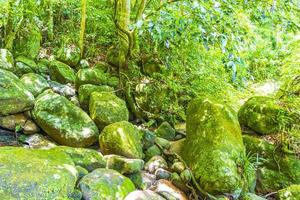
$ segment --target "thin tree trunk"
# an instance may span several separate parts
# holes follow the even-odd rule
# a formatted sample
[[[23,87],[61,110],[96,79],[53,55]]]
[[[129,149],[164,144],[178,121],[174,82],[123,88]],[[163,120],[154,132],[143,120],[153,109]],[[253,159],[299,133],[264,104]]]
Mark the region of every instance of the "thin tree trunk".
[[[82,8],[81,15],[81,22],[80,37],[79,44],[81,58],[83,56],[84,46],[84,40],[86,24],[86,14],[87,0],[82,0],[81,3]]]

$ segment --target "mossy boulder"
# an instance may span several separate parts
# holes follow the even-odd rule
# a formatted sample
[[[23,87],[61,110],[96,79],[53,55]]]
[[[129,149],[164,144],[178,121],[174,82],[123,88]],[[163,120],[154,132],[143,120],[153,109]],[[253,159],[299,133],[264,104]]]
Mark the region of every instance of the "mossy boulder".
[[[51,61],[49,65],[49,70],[51,79],[63,84],[65,84],[69,83],[74,84],[75,82],[75,73],[73,69],[69,66],[59,61],[55,60],[53,61]]]
[[[299,200],[300,198],[300,185],[292,185],[288,187],[278,191],[278,194],[279,200]]]
[[[51,61],[50,61],[47,59],[44,58],[42,59],[37,62],[37,67],[38,65],[36,73],[38,73],[44,76],[48,75],[50,74],[49,70],[49,66]]]
[[[174,140],[176,134],[175,131],[171,125],[167,122],[163,122],[158,128],[155,133],[156,133],[157,136],[168,140]]]
[[[80,51],[79,47],[74,44],[65,44],[58,50],[57,55],[57,60],[58,60],[67,64],[73,67],[75,67],[79,61],[80,59]]]
[[[86,110],[88,110],[89,106],[89,102],[91,93],[94,92],[108,92],[113,93],[114,89],[112,87],[103,85],[103,86],[94,85],[90,84],[84,84],[86,85],[81,85],[78,90],[79,101],[82,108]]]
[[[52,138],[58,143],[63,145],[75,147],[86,147],[91,145],[97,140],[98,136],[98,130],[96,126],[89,116],[82,110],[64,97],[59,95],[55,93],[50,90],[46,90],[45,92],[39,95],[35,103],[34,109],[32,113],[35,120],[38,125]]]
[[[106,166],[106,161],[104,157],[101,153],[97,151],[92,149],[80,148],[75,148],[64,146],[59,146],[54,148],[55,150],[63,152],[70,156],[76,166],[79,166],[89,171],[90,172],[98,168],[105,168]]]
[[[0,69],[4,69],[12,72],[15,72],[14,61],[13,55],[6,49],[0,49]]]
[[[41,45],[42,36],[40,31],[37,25],[36,24],[31,22],[32,23],[26,23],[18,33],[18,37],[15,39],[14,44],[14,48],[13,48],[16,55],[21,55],[26,56],[32,59],[35,59],[39,53],[39,52]]]
[[[109,125],[104,128],[101,133],[99,139],[100,146],[102,151],[106,154],[115,154],[124,156],[128,158],[136,158],[140,159],[143,158],[143,154],[141,140],[141,135],[139,134],[139,130],[133,125],[130,123],[126,121],[120,121],[122,122],[117,122]]]
[[[20,81],[17,76],[16,76],[11,72],[4,70],[0,69],[0,116],[3,115],[7,115],[14,114],[26,111],[32,109],[34,104],[34,97],[25,87]]]
[[[241,108],[238,113],[239,121],[241,125],[248,127],[253,130],[261,134],[270,134],[278,132],[283,128],[290,126],[293,123],[295,123],[296,117],[297,114],[294,112],[283,102],[270,97],[257,96],[249,99]],[[300,117],[299,113],[297,117]]]
[[[28,200],[43,199],[69,199],[73,194],[78,175],[74,164],[71,158],[64,153],[52,150],[36,150],[14,147],[0,147],[0,199],[24,199]]]
[[[129,174],[136,173],[142,170],[144,166],[144,161],[140,159],[132,159],[117,155],[106,155],[105,158],[107,163],[106,168],[111,169],[113,169],[121,173],[122,174]]]
[[[89,108],[89,112],[91,117],[95,122],[99,129],[100,130],[101,130],[106,126],[115,122],[124,121],[128,121],[129,117],[129,113],[127,108],[126,106],[126,102],[118,97],[112,93],[102,92],[92,92],[90,95]]]
[[[267,141],[263,139],[248,135],[244,135],[243,140],[248,154],[253,154],[259,158],[260,158],[259,162],[260,164],[257,169],[257,181],[256,190],[262,193],[267,193],[276,191],[283,188],[287,187],[292,184],[300,184],[300,162],[299,158],[295,155],[286,153],[283,152],[280,147]]]
[[[111,77],[107,72],[106,74],[103,70],[93,67],[95,68],[91,68],[81,69],[79,70],[76,75],[76,79],[75,84],[76,88],[78,88],[82,85],[86,84],[101,85],[106,85],[114,87],[118,85],[118,79],[115,77]]]
[[[188,107],[187,114],[187,134],[185,144],[183,147],[183,157],[193,172],[194,175],[199,184],[208,192],[214,194],[220,194],[227,193],[238,196],[245,187],[246,190],[249,183],[242,177],[249,177],[254,176],[254,172],[249,169],[244,169],[244,171],[250,171],[253,173],[243,174],[240,169],[244,167],[243,163],[245,162],[245,148],[243,144],[242,135],[237,117],[232,109],[223,103],[218,102],[211,98],[203,97],[191,101]]]
[[[21,81],[29,92],[31,92],[35,97],[50,87],[47,81],[40,75],[34,73],[30,73],[23,75],[20,80],[22,80]]]
[[[278,98],[300,97],[300,75],[293,77],[292,79],[285,82],[280,88],[276,96]]]
[[[131,192],[135,190],[135,186],[130,179],[122,175],[116,171],[111,169],[97,169],[82,178],[79,183],[79,187],[83,195],[83,199],[95,200],[106,199],[123,199]]]

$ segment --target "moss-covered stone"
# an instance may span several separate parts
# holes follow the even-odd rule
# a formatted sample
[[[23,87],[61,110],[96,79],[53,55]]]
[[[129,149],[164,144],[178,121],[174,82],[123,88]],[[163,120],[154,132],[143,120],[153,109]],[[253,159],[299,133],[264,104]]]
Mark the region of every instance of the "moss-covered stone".
[[[25,124],[28,119],[23,113],[18,114],[5,116],[1,116],[0,119],[0,126],[4,128],[9,130],[14,131],[16,130],[17,126],[21,126],[21,127],[25,125]]]
[[[51,139],[46,137],[46,136],[39,134],[34,134],[29,136],[25,135],[22,135],[18,138],[19,142],[23,143],[24,144],[23,147],[33,149],[50,149],[56,146],[58,146],[52,141],[49,140]]]
[[[279,132],[283,128],[287,127],[292,123],[294,123],[292,115],[294,115],[289,109],[283,106],[284,103],[278,100],[269,97],[257,96],[258,97],[253,97],[248,100],[241,108],[238,113],[239,121],[241,125],[246,126],[257,132],[261,134],[269,134]]]
[[[78,174],[72,159],[67,155],[59,151],[47,150],[31,150],[23,148],[11,147],[0,147],[0,199],[24,199],[28,200],[43,199],[69,199],[74,190]]]
[[[167,122],[163,122],[158,128],[155,133],[156,133],[157,136],[168,140],[172,140],[174,139],[176,134],[175,131],[171,125]]]
[[[80,166],[89,171],[90,172],[98,168],[104,168],[106,165],[106,161],[102,154],[101,153],[96,151],[96,150],[81,148],[75,148],[64,146],[57,146],[59,147],[55,147],[54,149],[65,153],[70,156],[76,166]]]
[[[103,70],[93,67],[95,68],[91,68],[81,69],[77,72],[76,77],[76,79],[75,83],[77,89],[78,88],[82,85],[86,84],[101,85],[106,85],[114,87],[118,85],[118,79],[114,78],[116,77],[111,77],[107,72],[106,74]]]
[[[273,192],[288,186],[292,184],[300,184],[300,161],[296,155],[288,154],[282,152],[280,148],[275,145],[268,142],[262,139],[252,136],[244,135],[243,140],[246,147],[247,153],[253,154],[259,158],[260,165],[258,166],[257,173],[258,173],[256,190],[262,193],[266,193]]]
[[[123,199],[131,192],[135,190],[135,187],[131,180],[114,170],[108,169],[96,169],[91,173],[85,176],[81,179],[79,183],[79,187],[83,195],[83,199],[95,200],[104,199]]]
[[[108,92],[113,93],[114,89],[112,87],[103,85],[103,86],[94,85],[90,84],[84,84],[86,85],[81,85],[78,90],[79,101],[82,108],[86,110],[88,110],[89,106],[89,102],[91,93],[94,92]]]
[[[65,44],[58,50],[57,55],[57,60],[58,60],[67,64],[73,67],[75,67],[78,62],[79,62],[80,58],[80,51],[79,47],[78,47],[74,44]]]
[[[12,53],[5,49],[0,49],[0,69],[9,70],[7,71],[15,72],[14,63],[14,59]]]
[[[145,160],[148,160],[155,156],[158,156],[162,154],[161,150],[160,149],[157,145],[154,145],[150,146],[150,147],[146,149],[145,154]]]
[[[24,65],[28,66],[31,70],[35,72],[36,70],[37,72],[38,66],[35,62],[35,61],[27,57],[23,56],[19,56],[14,60],[17,62],[23,63]]]
[[[277,98],[283,98],[298,97],[300,96],[300,75],[293,77],[292,79],[285,82],[280,88],[277,94],[276,95]]]
[[[37,67],[38,65],[36,73],[38,73],[44,76],[47,75],[49,75],[50,74],[48,66],[50,65],[50,61],[44,58],[42,59],[37,62]]]
[[[98,130],[96,126],[89,116],[82,110],[76,106],[64,97],[52,92],[51,90],[47,90],[40,95],[39,95],[35,103],[34,109],[32,113],[35,120],[40,127],[53,139],[60,144],[68,146],[79,147],[84,147],[92,145],[97,140],[98,134]]]
[[[33,59],[36,58],[39,53],[42,37],[41,33],[38,27],[35,23],[26,23],[18,33],[18,36],[14,42],[14,48],[13,48],[16,55],[21,55],[26,56]]]
[[[17,76],[16,76],[11,72],[4,70],[0,69],[0,116],[3,115],[15,114],[21,112],[23,112],[32,109],[34,102],[34,97],[30,92],[26,90],[25,86],[21,83]]]
[[[243,188],[247,189],[247,180],[244,180],[245,174],[243,175],[241,170],[244,166],[245,158],[245,148],[243,144],[240,127],[236,116],[233,110],[229,107],[210,98],[198,98],[189,103],[187,114],[187,135],[183,151],[184,151],[184,158],[190,168],[191,168],[196,179],[203,188],[205,190],[210,193],[215,194],[229,193],[238,196],[243,189]],[[244,169],[244,171],[249,171],[248,169]]]
[[[15,70],[14,74],[18,76],[19,77],[20,77],[25,74],[29,73],[33,73],[34,71],[27,65],[21,62],[16,62],[15,66]]]
[[[130,159],[122,156],[116,155],[106,155],[105,158],[107,163],[106,168],[113,169],[121,173],[122,174],[129,174],[136,173],[142,170],[144,166],[144,161],[140,159]]]
[[[50,87],[47,81],[40,75],[34,73],[30,73],[23,75],[20,80],[22,80],[21,81],[29,92],[31,92],[35,97]]]
[[[243,195],[241,199],[242,200],[266,200],[266,199],[257,195],[253,193],[247,193]]]
[[[89,108],[89,112],[91,117],[95,122],[99,129],[100,130],[101,130],[106,126],[112,123],[122,121],[128,121],[129,118],[129,114],[125,101],[119,98],[115,95],[113,93],[101,92],[102,93],[96,92],[92,92],[90,96]]]
[[[292,185],[288,187],[278,191],[278,194],[279,200],[299,200],[300,198],[300,185]]]
[[[147,171],[149,171],[151,173],[155,173],[156,170],[160,168],[165,169],[169,168],[168,167],[168,165],[164,158],[161,156],[153,156],[145,165],[144,169]]]
[[[99,140],[100,145],[101,149],[104,153],[105,154],[115,154],[124,156],[130,158],[139,158],[139,159],[143,158],[141,139],[137,128],[130,123],[126,121],[120,121],[122,122],[117,122],[109,125],[104,128],[100,135]]]
[[[134,191],[127,195],[125,199],[123,200],[166,200],[166,199],[154,192],[150,190],[137,190],[135,191]]]
[[[73,69],[69,66],[59,61],[53,60],[55,61],[51,61],[49,67],[50,75],[51,79],[63,84],[65,84],[69,83],[74,84],[75,82],[75,73]]]

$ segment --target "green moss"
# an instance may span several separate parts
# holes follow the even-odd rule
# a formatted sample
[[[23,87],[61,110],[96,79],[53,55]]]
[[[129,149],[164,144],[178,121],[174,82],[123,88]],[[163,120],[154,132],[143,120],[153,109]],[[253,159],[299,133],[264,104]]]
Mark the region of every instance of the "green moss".
[[[60,144],[68,146],[79,147],[84,147],[92,145],[97,140],[98,134],[98,130],[95,124],[87,114],[82,110],[64,97],[52,92],[51,90],[47,90],[39,96],[36,101],[34,109],[32,113],[35,120],[38,125],[53,139]]]
[[[243,195],[241,199],[242,200],[266,200],[266,199],[255,194],[251,193],[247,193]]]
[[[92,92],[90,96],[89,109],[90,115],[91,117],[95,122],[99,129],[100,130],[101,130],[106,126],[112,123],[122,121],[128,121],[129,115],[128,109],[127,109],[125,101],[119,98],[115,95],[111,93],[104,92],[98,93],[100,92]]]
[[[106,166],[106,162],[102,154],[101,153],[96,151],[96,150],[81,148],[75,148],[63,146],[60,146],[53,148],[54,149],[65,153],[70,156],[76,166],[80,166],[89,171],[90,172],[98,168],[103,168]]]
[[[292,113],[288,109],[283,106],[284,103],[269,97],[257,96],[258,97],[253,97],[248,100],[241,108],[238,113],[239,121],[241,125],[246,126],[257,132],[261,134],[269,134],[278,132],[282,129],[294,122],[291,118]]]
[[[297,96],[298,98],[300,95],[300,77],[299,75],[292,78],[292,79],[285,82],[280,88],[277,94],[276,93],[276,97],[281,98],[288,98]]]
[[[108,169],[97,169],[82,178],[79,183],[79,186],[82,192],[84,199],[96,200],[103,199],[123,199],[131,192],[135,190],[135,187],[131,180],[114,170]]]
[[[38,54],[40,49],[40,45],[42,38],[42,36],[38,27],[33,23],[26,23],[18,33],[18,36],[14,42],[14,48],[13,48],[16,55],[21,55],[26,56],[32,59],[36,58]]]
[[[105,156],[107,163],[106,168],[111,169],[113,169],[121,173],[122,174],[129,174],[136,173],[142,170],[144,166],[144,161],[140,159],[131,159],[127,158],[117,155],[107,155],[109,156]]]
[[[114,87],[117,86],[118,82],[119,81],[117,81],[107,73],[106,73],[102,70],[98,68],[88,68],[86,69],[80,69],[78,72],[77,71],[75,84],[76,88],[78,88],[82,85],[86,84],[101,85],[106,85]]]
[[[67,199],[73,193],[77,178],[77,171],[71,158],[66,154],[51,150],[31,150],[22,148],[10,147],[0,147],[0,199],[24,199],[28,200],[41,199]]]
[[[11,72],[4,70],[0,69],[0,115],[6,115],[13,114],[26,111],[32,109],[34,102],[34,98],[32,94],[29,91],[28,92],[24,86],[16,76]]]
[[[14,63],[14,59],[12,53],[5,49],[0,49],[0,69],[9,70],[7,71],[15,72]]]
[[[168,140],[172,140],[174,139],[176,134],[174,129],[172,127],[168,122],[163,122],[158,128],[155,133],[156,133],[157,136]]]
[[[99,140],[100,145],[101,149],[104,153],[105,154],[115,154],[124,156],[130,158],[143,158],[141,139],[137,128],[135,127],[130,123],[126,121],[120,121],[122,122],[117,122],[109,125],[104,128],[100,135]]]
[[[183,157],[193,172],[196,179],[199,183],[207,192],[215,194],[229,193],[235,195],[239,195],[245,185],[247,185],[247,181],[242,178],[246,176],[242,174],[243,163],[245,162],[245,150],[242,139],[241,130],[236,115],[228,106],[208,98],[199,98],[192,101],[189,105],[187,113],[187,135],[185,143],[183,147],[184,155]]]
[[[300,161],[296,155],[289,154],[283,153],[279,147],[266,141],[262,139],[251,136],[245,135],[243,139],[247,152],[256,156],[259,160],[257,183],[256,190],[262,193],[266,193],[273,192],[288,186],[292,184],[300,184]]]
[[[60,83],[64,84],[69,83],[74,84],[75,82],[75,74],[73,69],[69,66],[59,61],[53,60],[55,61],[51,61],[49,67],[50,75],[51,79],[52,79]]]
[[[21,81],[29,92],[31,92],[35,97],[41,93],[45,90],[50,87],[47,81],[40,75],[34,73],[30,73],[23,75],[20,80],[22,80]]]
[[[300,185],[292,185],[288,187],[278,191],[279,200],[299,200],[300,198]]]
[[[103,85],[103,86],[94,85],[90,84],[84,84],[86,85],[81,85],[78,90],[79,101],[82,108],[86,110],[88,110],[89,104],[90,96],[92,92],[109,92],[113,93],[114,89],[112,87]]]
[[[79,47],[78,47],[74,44],[65,44],[58,50],[57,55],[57,60],[58,60],[67,64],[73,67],[79,62],[80,58],[80,51]]]

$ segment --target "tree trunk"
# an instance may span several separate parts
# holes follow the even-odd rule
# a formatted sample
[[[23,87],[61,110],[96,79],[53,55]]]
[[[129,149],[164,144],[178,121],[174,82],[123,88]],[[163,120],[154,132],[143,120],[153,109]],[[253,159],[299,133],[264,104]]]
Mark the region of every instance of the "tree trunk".
[[[81,22],[80,37],[79,44],[81,58],[83,56],[84,46],[84,39],[86,24],[86,14],[87,0],[82,0],[81,4],[82,8],[81,15]]]

